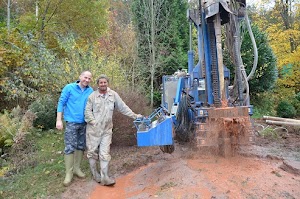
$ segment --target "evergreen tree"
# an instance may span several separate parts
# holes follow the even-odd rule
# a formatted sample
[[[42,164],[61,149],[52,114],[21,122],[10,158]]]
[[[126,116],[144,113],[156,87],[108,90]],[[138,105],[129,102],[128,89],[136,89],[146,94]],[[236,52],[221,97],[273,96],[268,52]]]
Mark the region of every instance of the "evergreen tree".
[[[258,50],[258,62],[256,70],[253,78],[249,80],[250,94],[251,96],[268,91],[274,88],[276,80],[278,75],[276,67],[276,58],[268,42],[267,35],[259,30],[257,26],[253,25],[252,28]],[[246,32],[243,37],[241,49],[242,56],[247,75],[249,74],[252,68],[253,62],[253,48],[251,40],[248,32]],[[224,64],[232,71],[234,71],[234,67],[232,63],[230,63],[228,59],[229,54],[225,50],[224,56],[224,60],[225,60]],[[232,73],[230,77],[235,77]]]
[[[188,36],[189,25],[186,16],[186,11],[188,7],[186,2],[182,0],[171,0],[168,8],[171,12],[169,18],[170,22],[168,27],[165,32],[162,32],[159,38],[159,49],[161,49],[161,53],[159,53],[160,62],[162,66],[159,74],[171,74],[176,71],[180,67],[187,68],[187,58],[188,46],[189,42],[188,40]]]
[[[159,91],[162,76],[168,74],[172,74],[180,67],[186,68],[188,45],[188,23],[186,17],[186,11],[188,7],[188,4],[186,0],[133,0],[132,5],[133,17],[137,33],[138,49],[138,63],[143,73],[141,79],[151,87],[148,88],[151,92],[150,100],[151,98],[151,106],[153,103],[156,91]]]
[[[256,70],[253,78],[249,81],[250,91],[250,95],[254,95],[257,93],[261,93],[265,91],[268,91],[274,88],[278,75],[276,63],[276,57],[271,47],[268,42],[268,39],[266,34],[260,31],[258,27],[254,25],[252,29],[254,35],[258,50],[258,62]],[[252,69],[253,59],[253,51],[250,37],[247,31],[243,40],[241,51],[244,58],[244,64],[246,67],[246,71],[248,75]]]

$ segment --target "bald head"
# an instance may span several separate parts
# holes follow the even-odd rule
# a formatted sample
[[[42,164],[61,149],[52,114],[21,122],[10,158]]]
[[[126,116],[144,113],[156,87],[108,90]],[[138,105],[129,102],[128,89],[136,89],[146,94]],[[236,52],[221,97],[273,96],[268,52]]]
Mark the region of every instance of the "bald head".
[[[91,72],[89,71],[83,71],[80,76],[85,75],[91,75],[92,76]]]
[[[80,87],[83,87],[81,88],[88,86],[92,79],[92,75],[90,71],[83,71],[79,77],[80,82],[79,83]]]

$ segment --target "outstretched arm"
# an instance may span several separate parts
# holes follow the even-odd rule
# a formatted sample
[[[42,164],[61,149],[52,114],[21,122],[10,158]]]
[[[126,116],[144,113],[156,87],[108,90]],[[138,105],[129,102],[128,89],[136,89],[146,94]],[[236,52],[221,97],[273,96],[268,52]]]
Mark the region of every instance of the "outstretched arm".
[[[120,112],[123,114],[132,118],[135,119],[139,117],[143,117],[139,114],[137,114],[132,111],[125,103],[117,93],[115,93],[115,108]]]

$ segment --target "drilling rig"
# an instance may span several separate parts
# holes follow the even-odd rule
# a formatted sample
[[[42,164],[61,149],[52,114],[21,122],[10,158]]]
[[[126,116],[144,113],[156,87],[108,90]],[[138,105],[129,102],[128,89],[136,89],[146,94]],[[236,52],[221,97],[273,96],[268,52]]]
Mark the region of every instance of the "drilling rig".
[[[188,68],[180,67],[178,71],[171,75],[164,75],[162,78],[162,94],[161,107],[157,109],[149,116],[135,120],[134,123],[137,129],[137,136],[138,146],[159,146],[163,152],[172,153],[174,150],[174,139],[186,142],[192,142],[197,149],[204,151],[209,151],[222,156],[233,156],[240,145],[248,144],[254,141],[251,119],[253,108],[250,103],[248,82],[254,74],[257,63],[257,49],[246,10],[246,0],[200,0],[198,9],[189,9],[187,12],[190,33],[188,57]],[[253,46],[254,56],[251,72],[247,75],[243,62],[240,50],[242,40],[240,27],[241,23],[246,24]],[[223,52],[225,46],[228,50],[231,60],[234,66],[234,71],[230,71],[224,64],[223,57]],[[197,46],[193,47],[193,32],[197,32]],[[196,54],[193,49],[197,49]]]

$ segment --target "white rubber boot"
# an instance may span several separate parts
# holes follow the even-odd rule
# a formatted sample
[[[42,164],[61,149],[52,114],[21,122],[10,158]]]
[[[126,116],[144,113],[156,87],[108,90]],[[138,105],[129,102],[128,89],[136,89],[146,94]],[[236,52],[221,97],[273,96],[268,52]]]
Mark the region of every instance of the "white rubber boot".
[[[109,161],[100,160],[101,174],[101,185],[107,186],[111,186],[115,184],[116,183],[114,179],[113,179],[108,176],[109,166]]]
[[[101,177],[99,172],[98,171],[97,164],[97,160],[92,158],[89,158],[89,163],[90,167],[93,177],[94,180],[99,183],[101,182]]]

